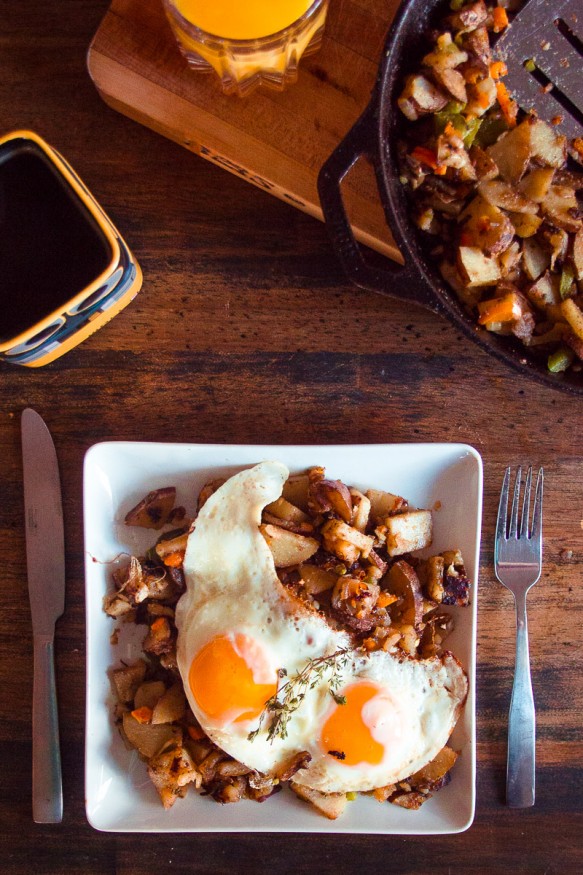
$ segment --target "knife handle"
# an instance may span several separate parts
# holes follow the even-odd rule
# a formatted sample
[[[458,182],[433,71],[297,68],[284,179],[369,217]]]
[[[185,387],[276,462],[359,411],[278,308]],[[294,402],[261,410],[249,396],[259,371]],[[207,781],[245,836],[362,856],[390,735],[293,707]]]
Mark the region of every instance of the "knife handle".
[[[54,663],[53,637],[37,636],[34,642],[34,660],[32,726],[32,776],[33,820],[38,823],[58,823],[62,821],[63,811],[62,784],[58,718]]]

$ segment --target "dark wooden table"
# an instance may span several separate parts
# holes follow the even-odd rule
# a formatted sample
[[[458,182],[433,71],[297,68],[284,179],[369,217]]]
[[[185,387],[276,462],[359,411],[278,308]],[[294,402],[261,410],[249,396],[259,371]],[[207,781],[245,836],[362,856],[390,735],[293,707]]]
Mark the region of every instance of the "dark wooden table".
[[[574,873],[583,871],[581,646],[583,530],[582,402],[522,381],[430,313],[349,287],[329,247],[325,229],[315,221],[105,107],[94,90],[85,68],[86,49],[107,7],[107,0],[0,1],[0,115],[2,132],[23,126],[34,129],[65,154],[128,238],[145,272],[144,288],[133,304],[98,333],[54,364],[35,371],[1,364],[0,451],[1,460],[0,551],[3,562],[0,602],[0,870],[6,875],[62,873],[234,872],[287,871],[323,873],[373,872],[424,873]],[[473,444],[483,456],[486,473],[479,605],[477,814],[470,831],[453,837],[395,838],[273,835],[118,835],[97,833],[85,822],[83,785],[85,658],[82,519],[82,460],[87,447],[102,439],[269,443],[431,441],[463,441]],[[67,599],[56,642],[66,812],[61,826],[35,826],[31,816],[31,732],[32,642],[26,586],[19,420],[26,405],[38,410],[53,432],[62,471],[67,553]],[[511,812],[504,804],[506,721],[513,667],[514,622],[510,595],[495,581],[491,563],[497,496],[504,466],[527,461],[546,466],[545,571],[529,598],[533,682],[538,709],[538,788],[535,808]]]

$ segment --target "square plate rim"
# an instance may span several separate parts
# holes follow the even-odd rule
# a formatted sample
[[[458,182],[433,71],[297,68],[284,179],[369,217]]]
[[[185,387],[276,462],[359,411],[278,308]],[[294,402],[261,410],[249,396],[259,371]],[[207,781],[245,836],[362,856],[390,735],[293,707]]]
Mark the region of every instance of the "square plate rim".
[[[246,832],[279,835],[287,833],[306,834],[325,834],[380,835],[389,836],[458,834],[467,830],[474,822],[476,803],[476,670],[477,598],[481,541],[483,489],[483,462],[480,452],[468,443],[456,441],[415,441],[344,443],[303,443],[297,444],[193,442],[113,440],[103,440],[93,444],[85,451],[83,463],[83,528],[85,551],[85,577],[86,621],[89,615],[88,594],[89,569],[91,565],[86,548],[86,492],[89,467],[101,453],[118,449],[141,449],[154,452],[171,447],[178,450],[230,453],[240,451],[257,451],[257,462],[266,457],[265,452],[295,453],[330,451],[354,453],[363,450],[382,450],[405,451],[412,448],[433,453],[446,452],[453,454],[448,466],[454,465],[454,452],[458,461],[464,456],[470,456],[476,465],[477,483],[477,503],[472,508],[475,520],[475,539],[473,587],[470,659],[465,666],[473,682],[471,689],[472,707],[470,718],[470,731],[467,743],[471,760],[471,796],[467,820],[459,825],[443,828],[400,830],[358,830],[342,826],[342,821],[327,821],[322,817],[322,828],[290,829],[284,826],[274,829],[273,825],[226,827],[219,825],[209,828],[161,826],[103,826],[90,815],[87,788],[89,766],[88,739],[91,716],[90,711],[90,673],[91,659],[89,623],[86,623],[86,697],[85,756],[86,814],[89,824],[97,831],[119,833],[227,833]],[[248,467],[255,462],[233,460],[222,467]],[[160,807],[162,817],[167,813]]]

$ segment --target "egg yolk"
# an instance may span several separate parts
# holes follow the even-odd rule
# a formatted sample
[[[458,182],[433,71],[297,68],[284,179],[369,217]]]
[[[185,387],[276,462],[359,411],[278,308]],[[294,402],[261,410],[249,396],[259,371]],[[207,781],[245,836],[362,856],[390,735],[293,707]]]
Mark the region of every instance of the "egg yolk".
[[[259,717],[268,699],[277,693],[277,679],[261,644],[256,640],[244,634],[237,635],[216,637],[206,644],[193,659],[189,673],[189,682],[192,693],[201,710],[211,718],[221,723],[240,722]]]
[[[345,704],[337,705],[325,722],[321,734],[320,743],[324,751],[337,759],[345,765],[357,765],[361,763],[377,765],[383,761],[385,747],[373,737],[371,721],[366,719],[367,715],[365,706],[381,692],[379,687],[369,682],[359,682],[347,687],[342,693],[346,700]]]

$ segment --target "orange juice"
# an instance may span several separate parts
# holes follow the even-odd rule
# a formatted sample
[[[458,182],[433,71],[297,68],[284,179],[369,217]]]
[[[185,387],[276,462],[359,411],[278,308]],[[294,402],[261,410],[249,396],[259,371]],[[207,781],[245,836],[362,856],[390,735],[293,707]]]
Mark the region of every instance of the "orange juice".
[[[278,33],[303,16],[312,4],[313,0],[176,0],[175,5],[179,13],[188,21],[209,34],[234,40],[256,39]]]
[[[321,41],[329,0],[163,0],[167,16],[182,53],[192,68],[199,71],[214,70],[219,76],[225,93],[237,93],[242,96],[251,92],[258,84],[263,83],[280,90],[287,84],[296,80],[298,63],[302,55],[316,51]]]

